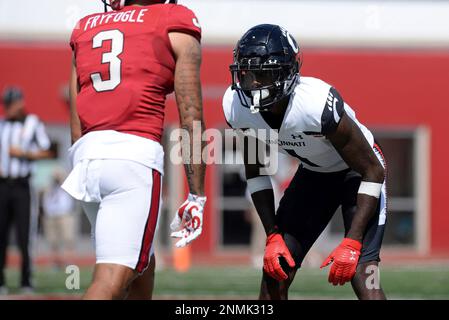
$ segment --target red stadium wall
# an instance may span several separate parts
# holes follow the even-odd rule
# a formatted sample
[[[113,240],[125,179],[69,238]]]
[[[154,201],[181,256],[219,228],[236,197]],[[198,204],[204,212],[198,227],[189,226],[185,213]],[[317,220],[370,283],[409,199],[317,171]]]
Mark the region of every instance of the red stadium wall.
[[[449,161],[449,152],[447,148],[447,122],[449,118],[449,51],[365,49],[305,49],[302,74],[321,78],[337,87],[347,102],[357,111],[359,119],[369,126],[412,126],[425,125],[430,129],[431,135],[430,177],[431,253],[449,253],[449,216],[445,201],[449,187],[449,171],[446,166]],[[47,122],[60,123],[68,123],[68,110],[61,96],[61,89],[69,77],[70,63],[70,52],[67,46],[47,44],[2,43],[0,47],[0,89],[9,84],[17,84],[25,89],[29,110],[38,114]],[[221,97],[229,81],[228,66],[232,58],[232,49],[228,47],[205,48],[202,78],[204,86],[205,114],[207,127],[225,127],[221,109]],[[215,232],[219,218],[212,210],[214,197],[209,197],[205,230],[202,241],[195,243],[195,251],[212,252],[216,245]],[[167,122],[177,123],[177,112],[173,100],[169,100],[167,107]],[[208,169],[207,186],[210,195],[215,194],[214,167]]]

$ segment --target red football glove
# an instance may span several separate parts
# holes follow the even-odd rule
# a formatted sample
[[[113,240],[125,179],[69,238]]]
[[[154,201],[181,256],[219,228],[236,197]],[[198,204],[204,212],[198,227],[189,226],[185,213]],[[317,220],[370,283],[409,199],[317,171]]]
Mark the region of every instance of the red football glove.
[[[286,280],[288,277],[281,267],[279,260],[280,257],[284,257],[290,267],[292,268],[296,265],[286,245],[282,236],[277,233],[273,233],[267,237],[264,258],[264,268],[265,272],[273,278],[279,281]]]
[[[362,246],[361,242],[348,238],[344,238],[342,242],[329,256],[323,263],[321,266],[321,268],[328,266],[329,264],[333,262],[333,264],[330,269],[328,281],[334,285],[342,285],[351,280],[355,274]]]

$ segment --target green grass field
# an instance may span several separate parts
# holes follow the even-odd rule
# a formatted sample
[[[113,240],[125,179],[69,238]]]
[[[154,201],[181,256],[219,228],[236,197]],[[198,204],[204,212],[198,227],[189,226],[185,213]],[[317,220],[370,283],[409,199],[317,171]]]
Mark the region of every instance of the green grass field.
[[[155,299],[257,299],[260,279],[260,271],[249,268],[239,267],[213,267],[207,268],[201,267],[182,274],[169,269],[158,271],[156,276]],[[449,266],[439,267],[384,267],[381,271],[381,280],[386,293],[390,299],[449,299]],[[354,299],[350,284],[342,287],[334,287],[327,282],[327,271],[309,269],[305,269],[300,271],[290,291],[290,299]],[[80,290],[69,290],[65,289],[66,274],[62,271],[53,271],[49,269],[36,269],[35,276],[36,298],[44,298],[48,296],[62,296],[67,297],[80,295],[87,287],[91,278],[90,268],[83,268],[80,273]],[[18,294],[18,270],[7,270],[7,280],[11,294]]]

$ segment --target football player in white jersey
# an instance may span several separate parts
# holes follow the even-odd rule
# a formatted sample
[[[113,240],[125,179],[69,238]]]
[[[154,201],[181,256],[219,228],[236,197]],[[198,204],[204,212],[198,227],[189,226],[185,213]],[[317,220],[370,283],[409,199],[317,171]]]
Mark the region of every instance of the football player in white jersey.
[[[386,190],[385,186],[386,166],[381,150],[375,142],[372,133],[356,119],[354,111],[346,104],[337,90],[330,85],[316,78],[300,76],[299,71],[301,66],[300,51],[295,39],[284,29],[276,25],[263,24],[253,27],[239,40],[234,53],[234,62],[230,68],[232,75],[232,85],[224,95],[223,108],[227,122],[231,127],[244,133],[260,130],[277,130],[278,138],[264,141],[269,144],[275,143],[279,150],[299,159],[301,163],[275,212],[274,197],[269,176],[263,175],[261,162],[250,163],[248,148],[244,148],[244,159],[248,188],[267,235],[264,259],[264,270],[260,294],[260,299],[287,299],[289,287],[306,254],[328,224],[338,207],[342,207],[345,235],[341,243],[323,263],[322,267],[332,264],[329,273],[329,282],[336,286],[351,282],[358,299],[386,299],[378,279],[379,256],[386,219]],[[246,133],[247,143],[253,142],[259,137]]]

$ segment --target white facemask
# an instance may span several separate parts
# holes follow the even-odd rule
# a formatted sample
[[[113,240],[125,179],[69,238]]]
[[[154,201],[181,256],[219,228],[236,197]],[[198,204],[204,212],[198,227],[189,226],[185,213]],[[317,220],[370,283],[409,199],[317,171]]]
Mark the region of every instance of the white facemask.
[[[260,102],[262,100],[268,97],[269,97],[270,94],[268,89],[264,89],[262,90],[252,90],[251,93],[253,98],[253,102],[250,107],[251,113],[255,113],[259,112]]]

